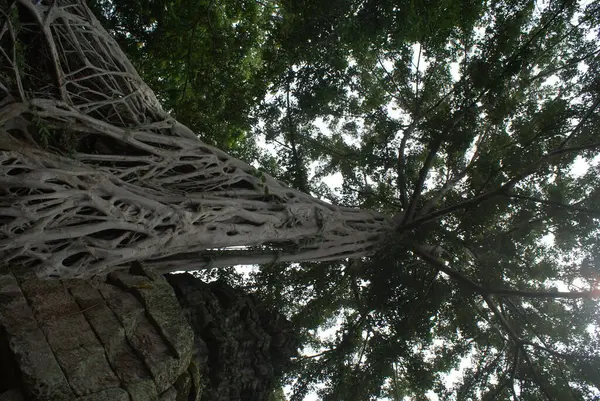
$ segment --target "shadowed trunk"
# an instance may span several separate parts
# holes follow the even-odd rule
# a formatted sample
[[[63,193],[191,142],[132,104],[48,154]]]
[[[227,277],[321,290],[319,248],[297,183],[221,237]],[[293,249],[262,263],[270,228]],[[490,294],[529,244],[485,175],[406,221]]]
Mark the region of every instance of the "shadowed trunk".
[[[12,274],[0,274],[0,401],[53,401],[60,400],[105,401],[149,400],[228,401],[233,400],[266,401],[297,351],[297,338],[289,321],[279,314],[266,310],[253,297],[219,282],[206,284],[187,274],[161,276],[150,268],[134,263],[130,270],[114,272],[103,278],[59,280],[26,279]]]

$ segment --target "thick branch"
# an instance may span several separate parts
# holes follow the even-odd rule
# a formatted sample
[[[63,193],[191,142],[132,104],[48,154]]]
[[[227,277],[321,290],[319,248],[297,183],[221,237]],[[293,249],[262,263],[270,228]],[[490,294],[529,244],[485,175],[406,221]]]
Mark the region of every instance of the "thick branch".
[[[557,206],[563,208],[567,210],[581,212],[590,215],[600,217],[600,210],[589,209],[584,207],[578,206],[575,204],[567,204],[560,202],[556,201],[552,201],[532,196],[523,195],[511,192],[510,192],[505,195],[511,198],[520,199],[546,205]]]

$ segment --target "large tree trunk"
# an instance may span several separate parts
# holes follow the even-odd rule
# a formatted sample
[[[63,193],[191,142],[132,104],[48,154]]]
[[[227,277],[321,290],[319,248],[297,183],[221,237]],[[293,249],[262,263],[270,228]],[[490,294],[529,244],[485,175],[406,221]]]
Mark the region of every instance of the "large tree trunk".
[[[297,354],[298,339],[290,323],[283,316],[268,310],[255,298],[220,282],[206,284],[189,274],[159,275],[149,266],[133,263],[129,271],[114,272],[103,278],[57,280],[23,279],[10,274],[0,274],[0,401],[100,401],[143,400],[229,401],[234,400],[267,401],[278,378]]]
[[[327,260],[364,256],[373,252],[390,226],[389,220],[377,213],[333,206],[287,186],[199,140],[197,136],[163,111],[155,95],[142,81],[122,51],[81,1],[58,0],[36,6],[31,0],[18,0],[4,5],[0,19],[0,99],[0,258],[12,267],[18,266],[44,276],[87,276],[117,268],[133,260],[146,260],[165,271],[278,261]]]

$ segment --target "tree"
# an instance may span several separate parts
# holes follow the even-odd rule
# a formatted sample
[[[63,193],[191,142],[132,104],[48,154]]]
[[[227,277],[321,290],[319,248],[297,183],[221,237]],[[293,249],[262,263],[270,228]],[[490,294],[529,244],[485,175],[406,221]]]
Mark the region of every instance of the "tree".
[[[0,90],[4,91],[0,112],[2,163],[0,251],[7,266],[47,276],[85,276],[108,271],[133,260],[143,260],[165,271],[266,263],[255,282],[295,284],[289,293],[263,290],[263,296],[284,300],[313,346],[326,348],[321,354],[299,360],[298,397],[315,381],[325,381],[322,399],[423,398],[434,388],[444,399],[591,399],[597,395],[598,334],[587,326],[596,315],[597,239],[597,165],[580,178],[569,173],[577,157],[592,160],[598,152],[599,58],[591,36],[598,22],[598,8],[570,1],[552,2],[541,9],[531,2],[439,3],[431,7],[416,2],[404,10],[389,2],[348,2],[341,10],[314,2],[282,3],[280,30],[263,58],[272,61],[270,79],[285,89],[278,107],[265,107],[267,115],[280,114],[281,137],[270,131],[291,154],[291,168],[280,173],[294,183],[295,189],[199,140],[193,132],[167,114],[116,43],[83,3],[18,0],[2,2]],[[343,195],[336,206],[311,196],[306,172],[294,168],[319,158],[327,160],[319,175],[338,170],[344,175]],[[450,394],[443,385],[442,376],[467,356],[478,359]],[[329,344],[315,339],[307,329],[341,315],[343,324]],[[333,135],[314,136],[310,121],[325,114],[332,115]],[[333,50],[314,53],[295,45],[301,39]],[[415,353],[435,349],[436,338],[449,344],[426,359]],[[299,269],[283,262],[312,261]],[[553,248],[539,239],[552,233]],[[565,283],[570,291],[553,290],[557,282]],[[401,111],[394,115],[385,108],[390,103]],[[544,81],[555,74],[558,82]]]
[[[299,362],[297,387],[299,394],[317,380],[329,382],[320,395],[334,399],[366,399],[387,386],[387,396],[396,400],[408,395],[424,397],[431,388],[444,395],[443,378],[437,373],[458,366],[462,356],[477,361],[452,392],[457,399],[482,398],[487,390],[489,399],[519,398],[586,399],[594,395],[569,391],[565,371],[594,371],[598,357],[561,359],[544,364],[545,354],[539,354],[526,366],[537,365],[530,376],[553,377],[547,395],[528,388],[520,394],[522,383],[511,389],[517,367],[523,367],[525,352],[507,343],[511,336],[496,338],[496,331],[518,326],[517,338],[530,336],[538,344],[555,342],[560,335],[552,330],[570,321],[574,326],[559,329],[565,336],[558,348],[570,349],[566,344],[591,342],[586,321],[596,314],[594,302],[535,300],[519,298],[540,293],[497,294],[489,300],[470,284],[544,289],[559,280],[581,286],[586,275],[593,290],[598,270],[593,255],[597,237],[594,207],[577,211],[577,205],[593,201],[581,192],[595,172],[576,178],[569,172],[576,155],[591,160],[596,153],[566,147],[575,136],[584,141],[586,125],[597,118],[597,90],[579,92],[578,84],[592,88],[597,80],[587,65],[597,64],[597,47],[585,39],[587,28],[596,25],[593,9],[560,2],[540,11],[537,4],[492,2],[485,7],[469,7],[479,14],[469,20],[470,12],[418,13],[419,23],[402,25],[406,33],[389,34],[391,27],[361,43],[373,44],[348,53],[355,64],[343,74],[359,77],[336,105],[345,105],[343,119],[332,119],[333,134],[303,137],[302,146],[327,156],[322,176],[339,170],[344,177],[341,204],[426,214],[438,207],[439,211],[409,227],[402,239],[417,245],[393,255],[391,240],[386,257],[380,253],[357,266],[343,264],[263,267],[252,284],[273,302],[289,310],[312,343],[315,355]],[[343,324],[330,341],[314,338],[315,329],[336,321]],[[393,26],[392,5],[368,14],[387,27]],[[465,16],[450,27],[425,21],[429,15]],[[441,265],[417,248],[424,242],[445,261]],[[439,358],[406,357],[422,348],[439,352]],[[495,325],[494,309],[513,320]],[[345,32],[343,24],[353,26],[352,13],[332,32]],[[452,345],[448,351],[431,345],[436,338]],[[336,107],[316,102],[308,110],[330,110]],[[441,271],[458,281],[475,278],[474,282],[456,286]],[[323,13],[308,13],[295,19],[319,18]],[[492,377],[500,383],[495,389],[484,381]],[[448,36],[431,37],[432,28]],[[566,296],[594,296],[594,291]],[[552,75],[561,75],[552,83],[544,81]],[[401,112],[389,113],[389,102]],[[572,112],[581,116],[566,124]],[[543,245],[542,238],[554,240],[552,245]],[[595,140],[590,136],[586,142],[595,148]],[[301,91],[314,86],[297,84]],[[584,107],[579,101],[580,96],[588,98]],[[347,338],[359,338],[350,347]],[[454,275],[457,271],[468,273],[461,278]],[[353,29],[354,37],[365,30]]]

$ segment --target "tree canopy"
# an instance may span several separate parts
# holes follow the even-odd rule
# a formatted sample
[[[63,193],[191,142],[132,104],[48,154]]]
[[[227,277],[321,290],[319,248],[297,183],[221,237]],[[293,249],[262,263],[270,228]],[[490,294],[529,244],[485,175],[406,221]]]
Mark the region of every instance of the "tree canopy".
[[[287,314],[301,333],[306,350],[286,379],[298,401],[313,390],[324,400],[428,400],[435,394],[439,400],[600,400],[599,260],[600,149],[600,5],[581,1],[367,1],[269,0],[89,2],[92,9],[169,113],[206,141],[254,165],[257,171],[185,136],[177,138],[178,126],[150,100],[133,111],[116,107],[111,93],[126,86],[113,76],[134,74],[114,49],[96,58],[78,21],[66,2],[2,1],[0,38],[2,49],[1,90],[15,101],[0,103],[0,121],[7,135],[23,141],[14,121],[17,102],[28,106],[18,114],[34,127],[29,139],[41,148],[27,157],[14,156],[15,145],[3,145],[2,217],[7,227],[0,237],[0,253],[30,269],[72,248],[56,230],[116,219],[145,223],[144,229],[113,225],[110,230],[79,230],[76,257],[60,263],[109,269],[132,257],[146,260],[168,271],[258,263],[262,265],[248,278],[227,267],[206,273],[245,286]],[[98,195],[83,210],[64,205],[58,187],[71,197],[78,188]],[[38,169],[47,173],[62,172],[43,184],[15,183]],[[80,71],[110,56],[101,74],[111,71],[113,82]],[[60,14],[51,29],[30,16]],[[69,157],[80,163],[78,181],[68,176]],[[96,171],[113,186],[88,184]],[[80,65],[66,61],[71,50],[88,61]],[[43,245],[23,245],[51,229]],[[333,173],[339,181],[339,189],[324,184]],[[28,220],[13,205],[15,201],[34,216]],[[59,76],[68,83],[66,96],[61,97]],[[53,37],[58,57],[46,54]],[[39,48],[50,62],[35,63]],[[101,32],[97,43],[111,43]],[[63,154],[58,162],[46,154]],[[274,152],[256,145],[265,141]]]

